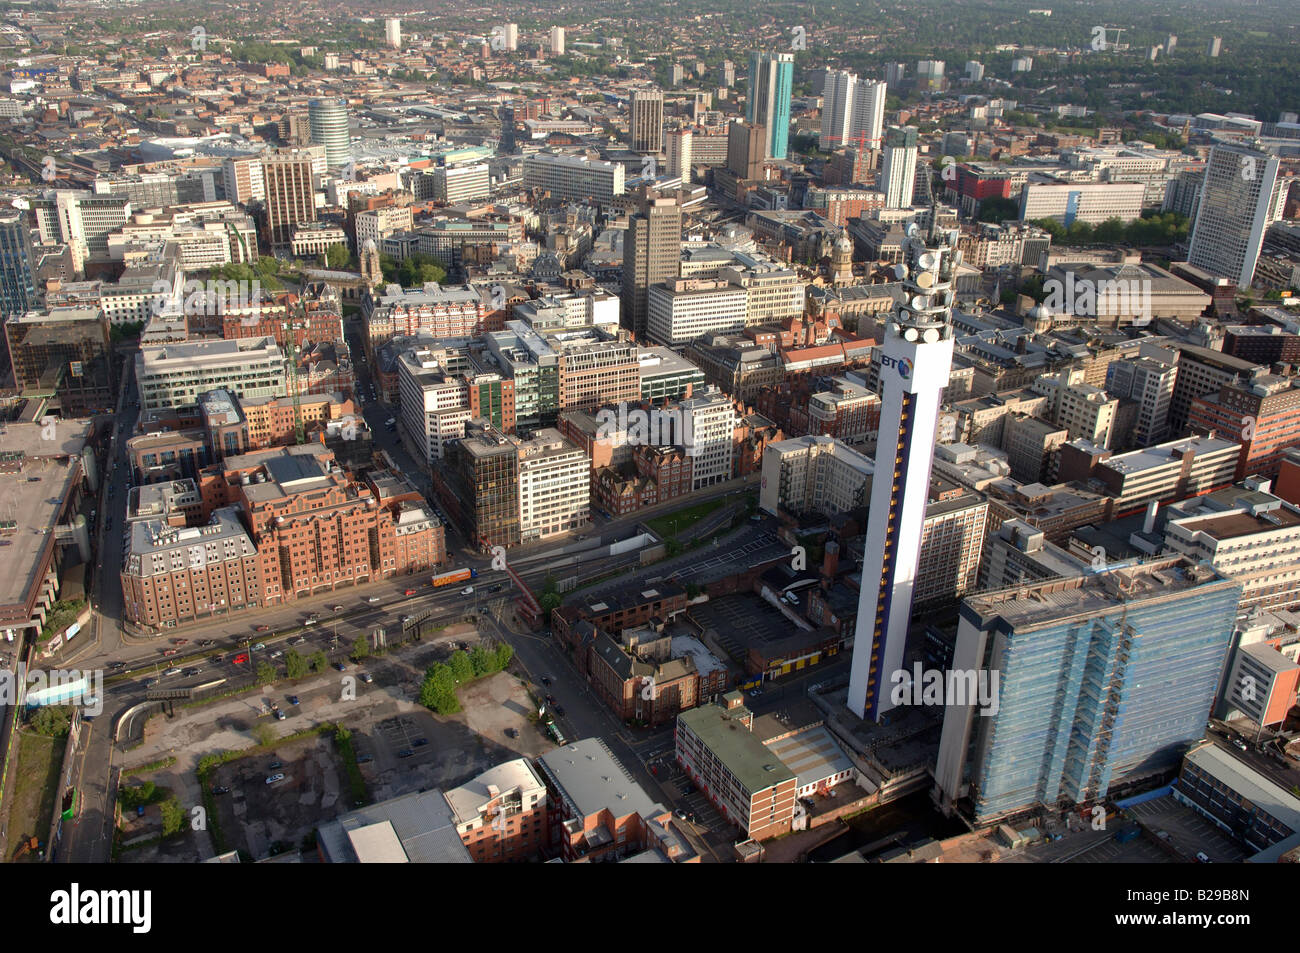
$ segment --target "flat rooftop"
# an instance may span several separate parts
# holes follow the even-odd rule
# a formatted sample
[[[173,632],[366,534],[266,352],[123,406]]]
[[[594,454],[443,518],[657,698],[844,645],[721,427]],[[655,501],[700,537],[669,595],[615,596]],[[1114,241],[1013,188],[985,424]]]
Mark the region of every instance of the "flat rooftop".
[[[1189,590],[1232,587],[1241,585],[1206,567],[1198,567],[1181,557],[1118,568],[1108,572],[1021,585],[966,597],[965,605],[983,617],[1000,616],[1020,634],[1040,626],[1058,624],[1070,618],[1095,616],[1112,611],[1121,606],[1176,600]]]
[[[588,738],[548,752],[537,760],[538,766],[551,781],[561,797],[570,804],[577,818],[587,818],[607,810],[616,818],[638,814],[645,819],[664,813],[666,809],[652,800],[614,756],[602,739]]]
[[[771,750],[742,723],[741,719],[751,713],[743,706],[728,710],[718,705],[707,705],[682,712],[678,717],[678,724],[689,728],[723,765],[741,786],[751,794],[764,790],[796,777],[795,773]]]
[[[0,477],[0,520],[14,522],[13,531],[0,535],[0,561],[0,607],[22,607],[17,609],[0,609],[0,621],[27,622],[26,605],[34,587],[47,568],[46,557],[54,545],[54,533],[58,518],[82,473],[80,454],[90,433],[91,425],[89,420],[54,420],[52,429],[39,423],[6,423],[0,426],[0,449],[6,456],[22,458],[7,462],[9,467],[17,466],[17,472]]]

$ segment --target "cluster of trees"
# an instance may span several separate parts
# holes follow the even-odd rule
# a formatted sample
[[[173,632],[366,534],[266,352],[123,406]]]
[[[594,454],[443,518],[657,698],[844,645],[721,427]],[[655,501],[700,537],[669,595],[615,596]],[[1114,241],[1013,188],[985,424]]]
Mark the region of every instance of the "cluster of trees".
[[[29,723],[30,727],[38,734],[53,738],[66,737],[70,730],[72,713],[72,706],[40,706],[32,716]]]
[[[1116,216],[1097,225],[1076,221],[1067,227],[1052,219],[1038,221],[1034,223],[1051,234],[1054,243],[1074,246],[1094,244],[1125,244],[1143,247],[1172,245],[1187,239],[1189,231],[1189,220],[1185,217],[1173,212],[1149,214],[1125,224]]]
[[[252,265],[244,263],[228,263],[215,270],[215,274],[224,279],[250,282],[257,280],[262,288],[269,291],[281,290],[282,285],[278,279],[279,275],[288,278],[293,275],[292,269],[275,256],[260,256]]]
[[[501,643],[493,650],[477,644],[470,652],[460,651],[453,653],[447,663],[437,662],[427,670],[419,694],[419,703],[439,714],[452,714],[461,710],[456,691],[458,685],[505,669],[513,655],[513,650],[507,643]]]
[[[287,677],[291,679],[297,679],[326,670],[329,665],[327,654],[322,650],[318,650],[309,656],[305,656],[292,649],[288,649],[284,657]],[[258,678],[259,684],[267,684],[275,679],[275,668],[267,663],[262,663],[258,668]],[[266,681],[262,681],[262,668],[263,664],[271,670],[271,678]]]
[[[133,811],[142,806],[159,803],[162,823],[162,836],[167,837],[180,833],[185,826],[185,812],[176,797],[171,796],[168,789],[157,786],[154,782],[146,780],[135,786],[120,788],[118,794],[119,803],[125,810]]]
[[[441,284],[447,279],[447,273],[444,267],[434,258],[416,253],[399,264],[389,256],[381,254],[380,265],[385,281],[398,283],[404,288],[420,287],[427,283],[435,282]]]

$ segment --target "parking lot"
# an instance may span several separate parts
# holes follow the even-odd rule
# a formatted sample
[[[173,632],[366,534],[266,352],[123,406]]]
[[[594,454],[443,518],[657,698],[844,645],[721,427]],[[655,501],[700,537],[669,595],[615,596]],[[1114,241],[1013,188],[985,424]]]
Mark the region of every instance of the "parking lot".
[[[347,790],[346,775],[330,735],[324,735],[302,740],[278,747],[271,752],[241,759],[218,768],[212,774],[214,787],[229,787],[229,793],[215,796],[216,808],[228,848],[244,850],[252,858],[263,858],[275,848],[298,849],[306,836],[321,823],[352,807],[346,800]],[[282,773],[284,779],[268,784],[268,779]]]
[[[1246,851],[1223,831],[1200,814],[1178,802],[1171,795],[1129,807],[1130,812],[1147,828],[1157,832],[1164,831],[1170,836],[1166,839],[1174,849],[1189,860],[1193,859],[1198,851],[1205,853],[1214,863],[1234,863],[1243,861],[1247,855]]]
[[[214,701],[197,708],[177,708],[175,718],[150,718],[142,745],[133,751],[128,764],[144,764],[171,753],[178,763],[153,775],[157,782],[171,787],[186,808],[202,802],[194,771],[202,755],[247,748],[265,726],[280,738],[324,722],[341,722],[349,728],[370,799],[375,802],[421,789],[456,787],[490,767],[518,757],[533,758],[554,747],[534,723],[537,714],[525,684],[509,673],[498,673],[461,688],[462,713],[438,717],[415,702],[426,666],[447,657],[456,644],[478,640],[471,626],[457,624],[430,641],[335,671]],[[274,755],[255,755],[214,769],[213,785],[230,788],[230,793],[217,796],[218,819],[230,849],[245,849],[255,860],[266,856],[274,844],[296,847],[319,823],[351,808],[347,778],[330,736],[293,742],[276,748]],[[143,848],[122,856],[132,862],[162,859],[193,862],[211,854],[211,843],[205,832],[177,838],[160,851]],[[281,770],[286,779],[267,786],[266,777]],[[274,703],[287,718],[279,722],[270,709]],[[271,769],[274,760],[283,761],[284,768]]]

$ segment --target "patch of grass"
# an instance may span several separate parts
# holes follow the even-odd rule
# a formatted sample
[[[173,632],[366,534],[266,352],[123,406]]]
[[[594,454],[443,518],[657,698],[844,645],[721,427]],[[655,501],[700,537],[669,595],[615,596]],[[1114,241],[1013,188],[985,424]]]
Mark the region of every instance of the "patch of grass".
[[[10,843],[17,844],[21,836],[35,836],[44,842],[48,834],[53,815],[55,793],[57,789],[65,741],[21,730],[19,734],[15,784],[9,814],[8,828],[11,833]],[[29,853],[24,859],[35,863],[38,859],[34,853]]]
[[[348,776],[353,803],[363,803],[369,799],[365,781],[356,759],[356,755],[350,732],[339,725],[334,735],[335,743],[343,760],[345,770]]]
[[[713,500],[647,520],[646,524],[658,535],[665,540],[672,538],[703,518],[717,511],[725,502],[721,500]]]
[[[122,772],[124,776],[133,776],[148,773],[170,767],[177,763],[177,759],[173,756],[168,756],[163,759],[145,764],[135,768],[127,769]]]
[[[73,624],[87,605],[84,600],[58,600],[53,605],[37,641],[43,643]]]

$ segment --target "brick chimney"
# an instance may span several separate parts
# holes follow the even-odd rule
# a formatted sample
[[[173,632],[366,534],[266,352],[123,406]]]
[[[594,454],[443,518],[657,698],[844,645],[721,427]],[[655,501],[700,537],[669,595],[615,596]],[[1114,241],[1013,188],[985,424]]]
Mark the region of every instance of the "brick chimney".
[[[833,581],[838,568],[838,560],[839,544],[834,540],[828,540],[824,546],[824,556],[822,570],[822,588],[828,589]]]

